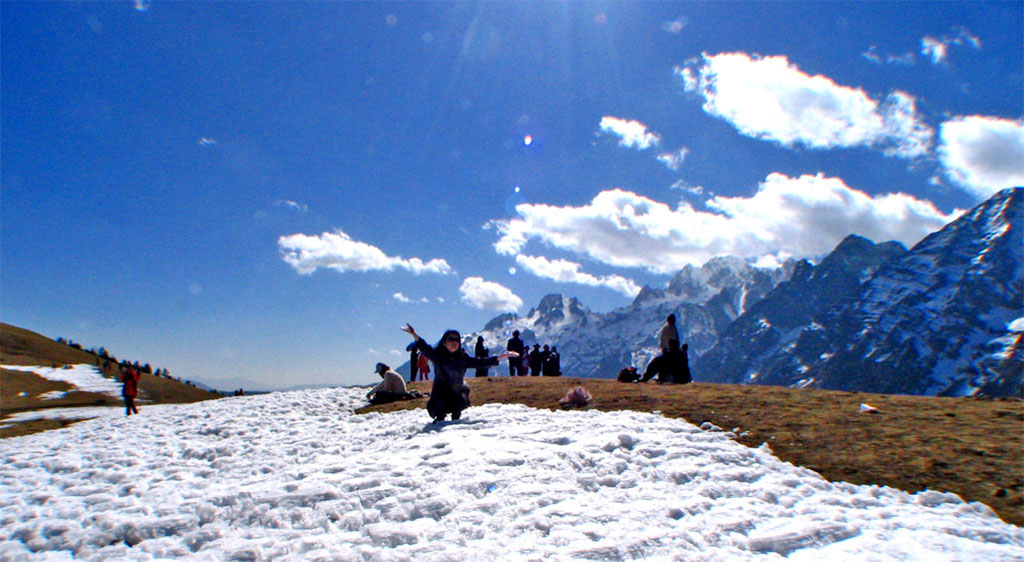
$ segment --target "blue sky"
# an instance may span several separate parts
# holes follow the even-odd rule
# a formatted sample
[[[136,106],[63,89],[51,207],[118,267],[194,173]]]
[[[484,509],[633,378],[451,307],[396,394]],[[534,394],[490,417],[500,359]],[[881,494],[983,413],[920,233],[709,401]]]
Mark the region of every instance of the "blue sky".
[[[407,321],[432,341],[447,327],[471,332],[502,311],[525,313],[547,293],[570,294],[597,312],[626,305],[643,284],[664,285],[675,270],[723,254],[740,255],[767,266],[787,257],[819,257],[849,233],[911,245],[1001,188],[1024,184],[1024,23],[1021,2],[621,3],[597,2],[470,3],[2,2],[0,302],[2,321],[168,368],[171,374],[222,388],[370,383],[375,362],[402,363],[407,336],[398,329]]]

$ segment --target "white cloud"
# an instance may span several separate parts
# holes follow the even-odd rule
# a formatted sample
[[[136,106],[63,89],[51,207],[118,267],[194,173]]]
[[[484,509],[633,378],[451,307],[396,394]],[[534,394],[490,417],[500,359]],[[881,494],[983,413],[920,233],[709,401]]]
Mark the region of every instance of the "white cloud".
[[[931,60],[933,64],[939,64],[945,61],[947,54],[947,44],[941,40],[928,36],[921,39],[921,54],[925,56]]]
[[[324,233],[319,236],[309,236],[302,234],[296,234],[280,237],[278,243],[282,259],[301,274],[311,274],[319,268],[333,269],[340,272],[392,271],[397,268],[407,270],[416,274],[425,273],[449,274],[454,272],[444,259],[434,259],[425,263],[417,258],[406,259],[399,257],[388,256],[377,247],[353,239],[339,230],[333,233]]]
[[[400,292],[395,292],[392,297],[395,300],[402,303],[412,303],[413,301]]]
[[[689,151],[686,147],[682,147],[678,151],[660,154],[657,156],[657,160],[665,165],[669,170],[678,171],[685,159],[685,158]]]
[[[872,46],[866,51],[860,55],[867,60],[876,64],[881,64],[882,61],[880,56],[878,55],[876,46]]]
[[[1004,188],[1024,185],[1024,122],[981,116],[966,116],[947,121],[940,126],[940,145],[938,151],[939,157],[948,177],[968,191],[982,198],[986,198]]]
[[[702,196],[705,192],[705,187],[698,185],[692,185],[685,180],[681,179],[673,183],[669,188],[680,190],[692,196]]]
[[[300,204],[294,201],[288,200],[281,200],[276,202],[276,206],[283,206],[301,212],[308,212],[308,205]]]
[[[561,282],[579,284],[596,287],[606,287],[629,297],[634,297],[640,292],[641,287],[631,280],[618,275],[596,276],[581,271],[581,264],[559,259],[551,260],[541,256],[529,256],[520,254],[516,256],[516,262],[528,271],[539,277]]]
[[[672,274],[688,264],[699,265],[716,256],[725,255],[758,258],[768,255],[819,256],[831,251],[848,234],[858,234],[879,242],[898,239],[909,247],[957,216],[941,214],[932,204],[901,193],[874,197],[846,186],[842,180],[820,175],[791,178],[778,173],[769,175],[753,197],[714,197],[705,202],[710,211],[697,211],[684,201],[674,210],[666,204],[623,190],[608,190],[597,195],[588,205],[580,207],[559,207],[537,204],[517,205],[518,219],[491,222],[500,235],[494,247],[500,254],[517,255],[531,240],[613,266],[644,268],[655,273]]]
[[[700,86],[700,81],[694,69],[690,66],[675,67],[675,72],[683,81],[684,91],[689,92],[696,92]],[[690,64],[695,63],[692,60]]]
[[[891,54],[887,56],[887,63],[903,66],[913,66],[916,62],[916,57],[913,52],[908,52],[901,55],[897,55]]]
[[[523,300],[507,288],[495,282],[484,281],[481,277],[467,277],[459,289],[462,301],[478,309],[493,310],[505,312],[516,312],[523,304]]]
[[[933,64],[942,64],[946,63],[949,48],[952,46],[960,46],[966,44],[977,50],[981,50],[981,42],[979,38],[971,34],[965,27],[956,28],[957,33],[954,37],[945,36],[938,38],[927,36],[921,39],[921,54],[930,59]]]
[[[660,141],[660,136],[654,133],[648,131],[646,125],[637,121],[629,121],[610,116],[606,116],[601,119],[600,126],[601,131],[611,134],[618,137],[620,146],[642,150],[658,145]]]
[[[730,123],[742,134],[779,143],[788,148],[799,145],[819,149],[866,146],[882,149],[889,153],[911,158],[925,154],[934,133],[916,117],[913,97],[897,91],[882,103],[873,100],[862,90],[839,85],[827,77],[803,73],[784,56],[758,58],[742,53],[726,53],[712,56],[704,55],[699,70],[699,85],[697,89],[703,97],[705,111]],[[691,79],[680,69],[676,69],[686,84]]]

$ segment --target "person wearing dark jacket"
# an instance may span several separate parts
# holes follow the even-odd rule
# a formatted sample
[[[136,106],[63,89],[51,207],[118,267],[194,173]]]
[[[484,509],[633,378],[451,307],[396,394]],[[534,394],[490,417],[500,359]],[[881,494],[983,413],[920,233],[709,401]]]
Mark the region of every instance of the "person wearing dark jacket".
[[[534,343],[532,351],[531,350],[528,357],[530,374],[532,376],[539,376],[541,371],[542,361],[542,357],[539,344]]]
[[[518,356],[513,352],[507,352],[497,356],[482,358],[471,357],[461,346],[461,336],[457,330],[446,330],[436,346],[431,346],[417,334],[411,325],[407,324],[401,329],[415,338],[417,349],[433,363],[435,375],[427,408],[429,415],[437,422],[443,421],[450,413],[454,421],[460,419],[462,411],[470,406],[469,394],[470,390],[464,381],[465,373],[468,368],[482,368],[496,366],[501,359]]]
[[[561,376],[560,361],[560,356],[555,346],[552,346],[549,354],[542,367],[542,372],[543,376]]]
[[[484,344],[483,336],[478,336],[475,347],[474,354],[475,358],[485,358],[489,356],[489,349]],[[488,368],[476,368],[476,377],[488,377]]]
[[[509,369],[509,377],[522,376],[526,374],[524,369],[523,360],[525,356],[525,345],[523,341],[520,337],[520,331],[514,330],[512,336],[508,341],[506,347],[507,351],[518,354],[508,360]]]
[[[410,352],[410,377],[409,382],[411,383],[415,381],[418,370],[419,360],[419,353],[415,345],[415,341],[407,346],[406,351]]]

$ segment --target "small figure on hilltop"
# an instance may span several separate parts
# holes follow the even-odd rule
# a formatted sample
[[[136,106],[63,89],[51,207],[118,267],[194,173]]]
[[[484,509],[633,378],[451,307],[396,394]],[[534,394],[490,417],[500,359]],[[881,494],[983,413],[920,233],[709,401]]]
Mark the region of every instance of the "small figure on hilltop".
[[[485,358],[489,356],[489,349],[485,346],[483,336],[478,336],[475,347],[474,354],[475,358]],[[476,377],[487,377],[489,368],[485,367],[478,367],[476,370]]]
[[[429,381],[429,375],[430,371],[429,362],[426,356],[417,353],[418,355],[417,368],[419,375],[419,381]]]
[[[529,367],[531,376],[539,376],[542,363],[542,353],[539,344],[534,343],[532,351],[529,354]]]
[[[511,338],[507,341],[506,350],[509,352],[515,353],[518,355],[509,358],[508,364],[510,377],[521,376],[525,375],[524,364],[523,364],[525,353],[525,345],[522,339],[520,339],[520,331],[514,330]]]
[[[691,382],[692,380],[691,374],[688,362],[688,344],[683,344],[680,349],[679,356],[678,364],[679,362],[678,373],[675,378],[675,383],[680,384],[686,384]]]
[[[414,342],[408,345],[406,349],[410,354],[410,376],[409,383],[415,382],[418,370],[419,360],[418,362],[420,356]]]
[[[669,314],[665,323],[660,330],[659,335],[659,345],[664,353],[668,351],[678,349],[680,344],[678,332],[676,325],[676,318],[674,314]]]
[[[122,388],[122,394],[125,404],[127,417],[133,414],[138,414],[138,409],[135,404],[135,399],[138,395],[138,387],[140,380],[140,375],[138,371],[132,367],[128,367],[124,372],[122,376],[123,387]]]
[[[408,391],[404,379],[396,372],[384,363],[378,362],[374,371],[381,376],[383,380],[376,386],[369,391],[366,396],[370,403],[374,405],[387,403],[420,397]]]
[[[407,324],[401,329],[416,338],[416,344],[421,354],[427,356],[434,365],[435,373],[431,394],[427,404],[427,411],[435,422],[443,421],[450,413],[454,421],[460,419],[462,411],[470,406],[469,394],[471,389],[464,383],[465,372],[469,368],[495,367],[501,359],[519,356],[514,352],[508,352],[495,356],[482,358],[471,357],[461,346],[461,334],[455,330],[446,330],[437,345],[432,347],[416,333],[411,325]]]
[[[543,376],[561,376],[560,363],[560,357],[556,346],[552,346],[546,360],[544,360],[542,367],[542,372]]]
[[[659,345],[662,351],[660,355],[650,361],[641,382],[646,382],[657,375],[659,383],[687,383],[691,380],[688,363],[688,346],[684,344],[681,348],[674,314],[670,314],[667,318],[659,333]]]
[[[617,380],[618,382],[633,383],[640,381],[641,376],[633,366],[626,366],[618,373]]]

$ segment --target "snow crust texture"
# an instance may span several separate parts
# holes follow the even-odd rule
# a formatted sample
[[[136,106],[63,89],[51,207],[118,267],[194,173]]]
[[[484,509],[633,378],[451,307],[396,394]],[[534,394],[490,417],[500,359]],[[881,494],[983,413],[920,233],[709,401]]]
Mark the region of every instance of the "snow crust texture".
[[[109,415],[50,432],[4,440],[0,474],[0,560],[507,560],[929,560],[1024,560],[1024,530],[1002,522],[984,504],[969,504],[952,494],[929,491],[912,495],[889,488],[828,482],[815,473],[777,460],[768,448],[750,449],[730,440],[729,434],[643,412],[541,411],[518,405],[490,405],[468,409],[462,421],[431,425],[424,410],[355,416],[353,409],[365,403],[360,389],[326,389],[232,398],[187,405],[149,406],[131,418]]]

